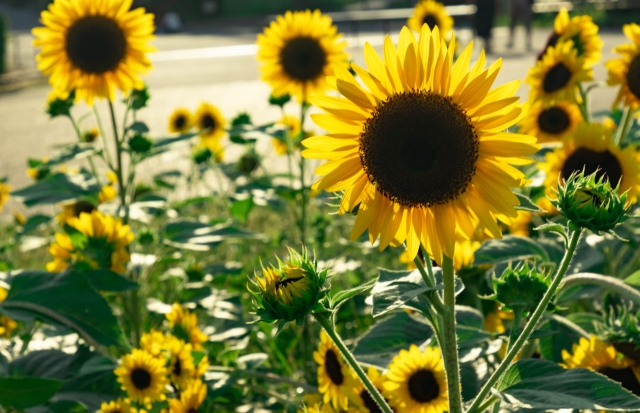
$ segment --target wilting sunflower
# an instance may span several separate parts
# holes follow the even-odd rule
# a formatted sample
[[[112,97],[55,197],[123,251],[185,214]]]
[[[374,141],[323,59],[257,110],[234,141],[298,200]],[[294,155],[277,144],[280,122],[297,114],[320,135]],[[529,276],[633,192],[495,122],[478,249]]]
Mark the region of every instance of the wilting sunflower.
[[[178,303],[174,303],[171,312],[165,315],[169,325],[173,330],[174,335],[192,344],[194,350],[202,350],[202,343],[208,341],[208,336],[201,331],[197,326],[197,316],[189,311],[188,309],[184,308]]]
[[[556,142],[560,141],[575,131],[579,123],[583,118],[579,108],[576,104],[565,101],[548,102],[541,100],[531,105],[527,114],[520,123],[520,132],[537,137],[539,143]]]
[[[266,82],[272,87],[274,97],[288,94],[294,96],[300,101],[306,100],[308,96],[325,92],[327,87],[326,76],[333,75],[333,66],[347,67],[348,56],[344,51],[347,43],[341,39],[342,35],[337,33],[337,27],[333,25],[330,17],[323,14],[318,10],[313,11],[307,10],[298,12],[287,11],[284,16],[280,15],[257,38],[258,52],[257,59],[260,63],[261,79]]]
[[[51,272],[57,272],[62,271],[70,265],[83,265],[95,269],[110,269],[115,272],[122,273],[126,272],[125,264],[131,259],[126,248],[135,238],[128,225],[122,225],[120,219],[104,215],[95,209],[92,213],[81,212],[79,216],[68,219],[66,223],[69,228],[65,228],[65,232],[55,234],[56,241],[51,244],[49,251],[54,260],[46,265],[46,269]]]
[[[620,182],[620,192],[628,191],[628,199],[634,203],[640,193],[640,165],[634,144],[621,149],[613,143],[610,129],[605,129],[601,124],[581,122],[572,137],[564,141],[563,146],[547,153],[545,162],[539,163],[539,169],[546,173],[544,184],[546,188],[546,194],[550,197],[554,197],[554,190],[557,186],[558,178],[567,179],[575,171],[580,172],[584,169],[586,175],[599,171],[596,178],[605,175],[614,187]]]
[[[323,331],[321,331],[318,350],[313,353],[314,360],[318,363],[317,375],[318,377],[318,388],[323,397],[324,403],[330,404],[336,409],[342,409],[346,410],[348,405],[348,396],[354,381],[351,370],[344,362],[340,351],[327,334]]]
[[[167,371],[164,365],[164,360],[159,359],[144,351],[139,349],[134,349],[131,353],[122,357],[121,361],[121,365],[113,371],[118,378],[118,382],[122,385],[122,390],[126,391],[129,398],[135,402],[147,404],[156,401],[165,400],[165,388]]]
[[[75,89],[76,100],[84,100],[92,106],[94,98],[106,98],[113,102],[116,98],[116,87],[127,95],[133,90],[144,86],[141,76],[153,67],[146,53],[156,51],[149,43],[154,39],[154,16],[141,8],[130,10],[133,0],[103,0],[99,2],[92,0],[55,0],[41,15],[41,21],[45,27],[34,28],[32,32],[35,37],[34,46],[42,48],[37,57],[38,69],[48,76],[56,95],[66,98]]]
[[[452,66],[455,38],[447,50],[437,28],[432,32],[424,24],[418,42],[406,26],[401,32],[397,52],[388,36],[385,40],[383,61],[369,44],[365,45],[365,58],[369,71],[353,63],[353,68],[368,89],[363,88],[346,69],[337,67],[336,76],[327,81],[346,98],[316,96],[311,101],[328,113],[311,115],[315,122],[330,134],[305,139],[303,157],[330,160],[315,170],[322,177],[312,188],[316,190],[345,191],[339,209],[342,214],[360,206],[350,239],[355,240],[368,228],[371,243],[380,237],[380,249],[406,241],[410,259],[416,256],[420,243],[441,263],[443,253],[453,258],[457,227],[467,240],[472,237],[477,227],[483,227],[493,238],[502,236],[496,219],[503,221],[516,216],[514,206],[520,203],[510,188],[522,186],[525,182],[523,174],[510,164],[529,163],[527,156],[538,150],[534,137],[501,132],[519,120],[523,112],[514,95],[519,83],[515,81],[489,91],[501,66],[500,60],[484,70],[485,56],[483,51],[472,69],[468,70],[473,44],[469,45]]]
[[[17,328],[17,323],[12,319],[0,313],[0,336],[7,338],[11,337],[11,333]],[[4,301],[8,295],[8,291],[0,286],[0,303]]]
[[[432,31],[437,26],[442,37],[448,38],[454,23],[453,18],[448,13],[445,7],[442,3],[432,0],[425,0],[418,2],[414,8],[412,16],[408,19],[407,24],[412,31],[419,32],[425,23]]]
[[[128,400],[119,398],[118,400],[107,402],[103,402],[100,409],[98,413],[134,413],[137,411],[133,408],[132,408]]]
[[[9,195],[12,189],[12,187],[1,180],[0,181],[0,211],[1,213],[4,206],[4,205],[7,201],[9,199],[10,195]]]
[[[193,116],[193,122],[198,132],[201,132],[201,140],[200,147],[208,147],[213,143],[219,141],[224,136],[226,121],[224,117],[218,108],[208,103],[202,102]]]
[[[362,413],[381,413],[382,411],[371,395],[369,391],[365,388],[363,383],[359,380],[354,380],[354,384],[352,388],[352,395],[351,399],[355,405],[350,411],[356,411]],[[379,392],[383,392],[383,386],[385,378],[376,368],[370,367],[367,371],[367,375],[368,377]]]
[[[169,119],[168,126],[169,132],[174,133],[178,133],[185,134],[191,129],[192,125],[192,116],[191,112],[187,109],[183,108],[177,108],[171,115]]]
[[[549,47],[535,66],[530,69],[525,80],[530,86],[530,100],[550,100],[559,101],[566,100],[572,102],[580,101],[577,96],[578,88],[578,82],[591,81],[594,73],[583,57],[578,57],[573,41],[568,40]]]
[[[609,73],[608,84],[613,86],[617,85],[621,86],[615,102],[616,107],[620,103],[624,105],[629,106],[634,110],[640,108],[640,25],[633,23],[623,26],[623,31],[627,38],[631,40],[633,44],[623,44],[614,48],[614,51],[620,54],[620,58],[610,60],[606,64]]]
[[[595,64],[600,60],[603,43],[598,34],[599,28],[593,21],[592,16],[583,15],[570,18],[567,10],[563,8],[556,17],[554,23],[554,31],[549,39],[544,51],[540,54],[543,55],[547,48],[555,45],[561,42],[569,40],[573,41],[578,57],[584,57],[586,62],[591,65]]]
[[[384,396],[388,397],[391,407],[402,413],[441,413],[448,410],[448,394],[443,363],[438,348],[427,347],[423,353],[416,345],[411,345],[409,350],[401,350],[389,366],[384,385]]]
[[[170,409],[170,413],[198,413],[198,409],[206,397],[207,391],[207,386],[199,379],[191,382],[185,390],[180,393],[180,399],[169,399],[168,401]]]
[[[191,353],[192,349],[192,345],[174,337],[171,337],[168,341],[167,347],[169,351],[170,361],[168,369],[170,374],[170,380],[174,383],[178,385],[180,389],[184,389],[191,380],[195,369],[193,357]]]

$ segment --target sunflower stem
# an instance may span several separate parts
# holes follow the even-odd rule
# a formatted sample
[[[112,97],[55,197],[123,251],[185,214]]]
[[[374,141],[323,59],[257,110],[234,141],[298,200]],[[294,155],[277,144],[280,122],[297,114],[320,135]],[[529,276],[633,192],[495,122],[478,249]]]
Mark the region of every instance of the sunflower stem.
[[[517,339],[520,324],[523,316],[523,312],[521,308],[514,308],[514,317],[511,328],[509,337],[509,341],[507,347],[508,352]]]
[[[470,413],[482,412],[479,408],[488,394],[510,365],[535,328],[559,286],[567,270],[575,252],[578,242],[583,230],[579,229],[571,232],[570,240],[562,260],[561,264],[558,268],[550,287],[545,294],[527,323],[522,332],[513,346],[507,353],[504,359],[482,388],[467,412]]]
[[[373,384],[368,377],[353,355],[346,346],[340,337],[336,332],[332,321],[329,317],[323,314],[313,313],[314,316],[318,322],[324,329],[333,342],[337,346],[348,363],[353,369],[360,379],[376,403],[384,413],[393,413],[393,410],[389,406],[377,388]]]
[[[300,155],[300,160],[299,164],[300,168],[301,200],[301,217],[300,222],[301,240],[304,245],[306,240],[307,208],[307,192],[305,184],[305,158]],[[303,92],[303,98],[301,104],[300,131],[303,133],[304,122],[306,111],[306,93]]]
[[[627,134],[628,134],[628,129],[633,118],[630,107],[625,105],[622,115],[620,123],[617,129],[614,141],[615,144],[620,147],[623,144]]]
[[[123,173],[122,150],[122,142],[119,137],[118,130],[113,103],[109,101],[109,106],[113,130],[113,132],[116,148],[116,155],[117,167],[114,171],[117,176],[119,187],[119,191],[121,203],[121,208],[123,208],[124,214],[123,223],[127,226],[129,216],[126,195],[126,188],[124,184]]]
[[[458,347],[456,330],[455,307],[455,279],[453,259],[443,255],[442,265],[444,289],[444,312],[442,313],[443,327],[443,336],[444,346],[443,350],[444,366],[447,378],[447,382],[449,403],[448,413],[463,413],[461,390],[460,389],[460,372],[458,354]]]
[[[77,136],[79,142],[82,143],[82,137],[78,124],[72,115],[69,112],[68,116],[73,126]],[[91,169],[91,171],[96,180],[100,180],[99,179],[93,158],[93,154],[87,158],[87,159]]]
[[[427,286],[431,288],[435,288],[435,282],[431,265],[431,263],[428,259],[428,254],[425,258],[425,262],[428,262],[428,273],[425,269],[425,267],[419,257],[417,255],[414,259],[414,263],[421,274],[424,281]],[[426,291],[425,296],[434,308],[438,314],[443,314],[446,310],[436,290]]]
[[[94,104],[93,109],[94,113],[102,141],[103,145],[104,159],[110,169],[113,170],[114,168],[112,163],[107,141],[107,139],[100,115],[98,109]]]
[[[582,102],[579,105],[581,111],[584,119],[585,121],[590,122],[589,100],[588,99],[588,90],[586,93],[584,89],[583,90],[582,84],[578,83],[578,86],[580,94],[582,98]]]

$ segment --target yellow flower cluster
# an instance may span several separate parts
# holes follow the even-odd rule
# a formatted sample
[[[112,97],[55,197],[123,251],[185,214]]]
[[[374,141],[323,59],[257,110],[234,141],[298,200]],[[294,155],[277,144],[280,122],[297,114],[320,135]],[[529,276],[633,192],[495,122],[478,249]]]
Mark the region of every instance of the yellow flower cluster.
[[[208,337],[197,327],[197,316],[189,311],[188,309],[184,308],[178,303],[174,303],[171,312],[166,315],[170,328],[172,328],[175,334],[189,340],[189,341],[195,350],[202,350],[202,343],[208,341]]]
[[[17,323],[12,319],[0,313],[0,336],[7,338],[11,337],[11,333],[17,328]],[[4,301],[8,295],[8,291],[0,286],[0,303]]]
[[[169,118],[168,125],[168,132],[184,134],[188,133],[195,127],[196,131],[200,134],[200,148],[206,148],[210,150],[214,157],[219,163],[224,157],[224,148],[221,143],[221,139],[225,134],[226,120],[219,109],[210,103],[202,102],[193,115],[187,108],[178,108],[173,111]]]

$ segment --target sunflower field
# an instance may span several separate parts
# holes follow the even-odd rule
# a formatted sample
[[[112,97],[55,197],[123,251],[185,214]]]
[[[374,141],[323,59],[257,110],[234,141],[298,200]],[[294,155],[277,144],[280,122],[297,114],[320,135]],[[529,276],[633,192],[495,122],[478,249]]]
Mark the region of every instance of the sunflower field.
[[[458,42],[445,7],[432,0],[421,1],[401,31],[386,36],[381,54],[368,43],[363,48],[365,68],[351,61],[346,43],[329,16],[317,10],[288,12],[272,21],[256,39],[261,78],[273,90],[268,103],[281,109],[281,118],[255,125],[249,112],[230,115],[210,102],[191,109],[177,103],[164,131],[151,130],[138,115],[154,103],[143,76],[152,69],[154,16],[126,0],[53,0],[33,31],[38,69],[50,80],[47,115],[69,121],[77,133],[43,159],[28,159],[29,186],[12,188],[10,176],[0,179],[0,210],[9,198],[28,208],[0,224],[0,413],[144,413],[269,412],[449,413],[575,411],[640,412],[640,123],[640,24],[621,28],[629,41],[616,47],[617,58],[604,63],[609,78],[595,80],[593,68],[601,65],[603,43],[591,18],[559,11],[545,49],[526,75],[529,96],[518,97],[519,81],[495,84],[503,63]],[[174,151],[181,152],[189,167],[161,170],[147,185],[148,163]],[[590,92],[601,86],[619,91],[607,113],[591,113]],[[266,139],[278,156],[277,166],[267,161],[258,144]],[[242,155],[230,158],[230,147]]]

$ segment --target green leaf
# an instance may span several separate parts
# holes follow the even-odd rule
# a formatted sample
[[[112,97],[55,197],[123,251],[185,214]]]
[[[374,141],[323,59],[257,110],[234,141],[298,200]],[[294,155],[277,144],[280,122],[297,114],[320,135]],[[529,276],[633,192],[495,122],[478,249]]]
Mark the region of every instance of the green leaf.
[[[139,288],[139,284],[128,280],[122,276],[108,269],[99,269],[101,270],[85,271],[81,272],[82,274],[96,291],[101,292],[119,292],[133,290]]]
[[[178,220],[168,224],[165,228],[165,244],[178,248],[199,251],[207,251],[216,246],[224,240],[242,238],[258,238],[258,235],[238,228],[232,225],[230,221],[225,222],[212,225],[196,221],[184,220]]]
[[[419,270],[407,271],[393,271],[384,269],[380,269],[380,275],[371,293],[373,300],[373,309],[372,314],[375,318],[401,306],[408,301],[423,293],[433,289],[425,285]]]
[[[211,295],[212,293],[211,287],[207,286],[202,283],[192,283],[192,285],[185,287],[180,293],[180,303],[189,302],[196,302],[201,300]]]
[[[99,152],[92,143],[72,143],[74,144],[62,145],[59,153],[55,156],[51,157],[48,161],[37,166],[44,168],[49,168],[56,165],[63,164],[75,159],[82,159],[96,154]]]
[[[36,182],[32,185],[12,193],[12,195],[29,207],[34,205],[53,204],[73,199],[83,198],[95,199],[97,204],[98,193],[102,190],[97,184],[95,180],[84,176],[83,174],[73,175],[68,175],[60,173],[56,173]]]
[[[498,384],[494,394],[507,403],[515,407],[531,409],[581,409],[620,411],[640,410],[640,399],[621,387],[618,383],[611,381],[604,376],[586,369],[566,369],[550,361],[535,359],[524,359],[516,362],[510,366]]]
[[[91,412],[99,410],[102,402],[107,400],[114,399],[120,395],[120,386],[113,371],[118,365],[106,357],[96,356],[84,363],[77,374],[65,381],[55,396],[55,400],[62,400],[77,401],[83,403]]]
[[[540,259],[544,262],[548,262],[550,258],[544,247],[531,238],[517,236],[507,235],[500,239],[492,239],[485,242],[474,254],[474,265],[487,264],[494,264],[520,260],[530,258],[535,258]]]
[[[42,378],[59,380],[63,380],[68,376],[69,370],[74,360],[74,356],[63,352],[59,350],[43,350],[39,351],[34,351],[27,354],[12,361],[9,365],[9,377],[23,377]]]
[[[60,400],[62,401],[57,401],[51,404],[46,407],[47,411],[46,413],[88,413],[88,410],[80,403],[75,401],[67,400]]]
[[[94,290],[84,276],[78,271],[71,271],[57,274],[41,271],[26,271],[15,275],[12,279],[11,287],[7,299],[0,304],[0,310],[12,318],[23,321],[33,321],[35,318],[54,325],[62,325],[73,329],[92,345],[128,347],[116,319],[104,298]]]
[[[144,134],[149,132],[150,131],[148,126],[143,122],[135,122],[128,127],[127,130],[136,132],[140,134]]]
[[[358,286],[351,289],[347,290],[340,291],[334,294],[331,298],[331,309],[337,309],[349,299],[354,296],[364,292],[372,288],[376,283],[379,279],[372,279]]]
[[[640,270],[638,270],[626,278],[624,280],[625,283],[637,289],[640,289]]]
[[[0,405],[17,409],[24,409],[42,404],[48,401],[56,392],[63,383],[58,380],[35,378],[0,378]]]
[[[355,355],[364,357],[368,356],[384,354],[395,354],[400,350],[409,348],[411,344],[422,345],[433,336],[433,330],[427,323],[411,316],[406,311],[400,311],[392,314],[387,317],[380,320],[368,331],[358,339],[354,352]]]
[[[515,210],[522,210],[537,213],[543,213],[548,212],[542,209],[529,198],[523,194],[514,191],[514,193],[518,199],[520,203],[519,205],[515,206]]]
[[[237,358],[236,362],[239,368],[243,370],[251,369],[255,369],[264,363],[268,359],[268,355],[265,353],[254,353],[250,354],[246,354]]]
[[[233,217],[242,223],[246,223],[247,218],[254,205],[253,198],[250,197],[242,200],[235,200],[232,205],[230,209],[231,216]]]
[[[22,228],[23,234],[28,233],[37,229],[44,224],[48,224],[51,220],[51,216],[37,214],[29,217],[25,223]]]

